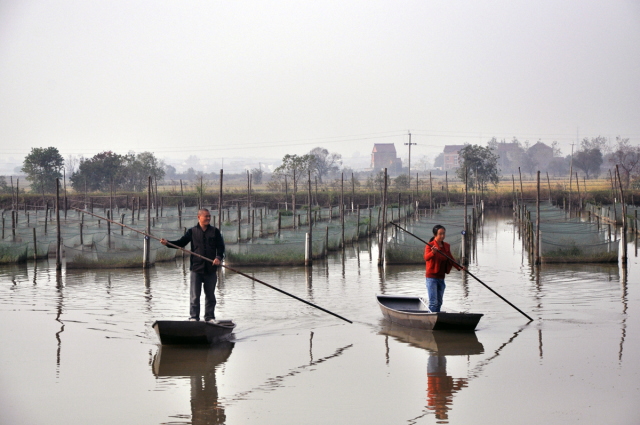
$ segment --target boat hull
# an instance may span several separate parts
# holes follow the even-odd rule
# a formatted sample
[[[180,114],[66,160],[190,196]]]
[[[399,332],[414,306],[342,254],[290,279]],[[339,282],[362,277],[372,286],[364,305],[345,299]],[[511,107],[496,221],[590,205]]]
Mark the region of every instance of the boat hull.
[[[158,336],[162,345],[208,345],[227,340],[229,335],[236,326],[233,322],[229,322],[221,324],[217,324],[201,321],[169,321],[164,320],[154,322],[152,325]]]
[[[475,313],[461,313],[443,312],[431,313],[419,297],[377,295],[378,301],[381,311],[385,318],[394,323],[404,326],[428,330],[470,331],[474,331],[483,314]]]

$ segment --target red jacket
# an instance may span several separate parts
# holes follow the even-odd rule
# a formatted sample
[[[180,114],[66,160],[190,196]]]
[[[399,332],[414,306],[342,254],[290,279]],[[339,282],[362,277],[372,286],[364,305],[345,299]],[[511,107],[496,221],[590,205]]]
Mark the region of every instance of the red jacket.
[[[450,273],[452,266],[461,271],[461,268],[455,264],[441,253],[432,250],[432,246],[442,251],[447,255],[452,258],[454,257],[451,253],[449,243],[443,242],[444,246],[443,248],[439,248],[435,240],[430,242],[425,246],[424,257],[426,264],[426,277],[431,278],[444,279],[446,274]]]

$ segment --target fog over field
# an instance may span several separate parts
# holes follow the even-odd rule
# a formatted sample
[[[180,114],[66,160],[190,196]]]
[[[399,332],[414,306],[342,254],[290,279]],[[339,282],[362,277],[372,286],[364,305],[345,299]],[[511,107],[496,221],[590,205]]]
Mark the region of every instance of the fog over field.
[[[151,151],[180,170],[192,154],[212,170],[237,162],[275,164],[286,154],[302,154],[319,145],[342,155],[345,163],[356,169],[367,165],[374,143],[395,143],[399,158],[407,158],[408,130],[412,135],[414,161],[434,158],[446,144],[485,143],[491,138],[550,143],[557,140],[564,156],[570,153],[570,144],[584,137],[628,138],[636,145],[640,139],[640,3],[634,1],[445,2],[407,1],[230,2],[112,1],[68,2],[4,0],[0,8],[0,174],[10,173],[33,147],[57,146],[61,154],[89,157],[103,151]]]

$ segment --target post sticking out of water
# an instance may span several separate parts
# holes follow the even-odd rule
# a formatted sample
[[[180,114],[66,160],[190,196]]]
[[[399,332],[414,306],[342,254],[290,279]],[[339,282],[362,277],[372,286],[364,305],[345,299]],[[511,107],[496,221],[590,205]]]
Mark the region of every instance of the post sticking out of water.
[[[433,210],[433,192],[432,179],[432,175],[430,171],[429,173],[429,179],[430,195],[429,193],[430,201],[429,206],[430,210],[430,214],[432,214]]]
[[[341,176],[341,185],[340,206],[340,210],[341,232],[341,247],[345,248],[343,247],[345,246],[344,235],[344,173],[342,173]]]
[[[446,194],[446,198],[447,204],[449,203],[450,199],[449,195],[448,178],[448,173],[449,172],[445,171],[445,180]]]
[[[309,227],[306,236],[305,262],[305,266],[312,266],[312,232],[313,224],[311,218],[311,187],[310,170],[308,170],[308,225]]]
[[[152,181],[152,177],[148,176],[147,201],[146,210],[146,234],[150,234],[151,222],[151,211],[150,207],[151,201]],[[143,268],[150,268],[150,239],[146,236],[145,236],[143,245],[144,249],[143,254]]]
[[[384,265],[384,247],[385,237],[386,219],[387,197],[387,167],[384,170],[384,184],[382,204],[382,224],[380,228],[379,237],[379,247],[378,266],[380,267]]]
[[[223,191],[223,169],[220,169],[220,184],[219,188],[218,209],[218,228],[221,229],[222,223],[222,213]]]
[[[60,206],[60,182],[58,178],[56,178],[56,223],[57,227],[56,248],[56,269],[57,271],[61,270],[61,237],[60,214],[60,210],[59,212]]]
[[[536,209],[536,232],[534,252],[535,252],[535,264],[541,264],[541,260],[540,251],[541,246],[540,235],[541,237],[540,228],[540,172],[538,169],[537,174],[537,186]]]
[[[311,254],[310,255],[311,249],[310,235],[309,233],[305,233],[305,266],[308,267],[312,265]]]
[[[621,260],[624,266],[627,264],[627,239],[626,235],[627,231],[626,203],[625,203],[623,190],[621,181],[619,171],[618,165],[616,163],[616,175],[619,187],[620,196],[622,208],[622,224],[621,235],[622,253]]]
[[[464,233],[462,237],[462,264],[466,266],[468,263],[467,242],[468,224],[467,213],[468,215],[467,208],[468,184],[468,170],[465,166],[465,179],[464,184],[465,188],[464,193]]]
[[[34,253],[34,260],[37,260],[37,246],[36,231],[36,227],[32,228],[33,237]]]

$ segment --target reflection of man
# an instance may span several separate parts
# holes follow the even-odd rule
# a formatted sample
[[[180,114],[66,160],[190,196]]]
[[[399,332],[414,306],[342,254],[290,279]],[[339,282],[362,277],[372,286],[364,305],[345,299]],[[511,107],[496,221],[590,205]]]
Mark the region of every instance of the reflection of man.
[[[198,214],[198,224],[188,230],[183,237],[175,241],[169,241],[161,238],[161,243],[166,246],[168,242],[183,248],[191,242],[191,251],[207,258],[214,259],[211,263],[191,254],[190,260],[190,320],[199,320],[200,310],[200,296],[203,287],[205,294],[205,312],[204,317],[205,321],[211,321],[215,319],[214,309],[216,304],[215,289],[217,281],[217,267],[221,262],[226,248],[220,230],[210,225],[211,215],[208,209],[199,209]]]
[[[215,375],[215,370],[211,370],[204,376],[191,376],[191,408],[192,414],[191,423],[195,425],[224,424],[226,421],[226,417],[224,407],[218,404],[218,392]]]
[[[454,379],[446,373],[446,356],[431,355],[428,360],[427,373],[428,380],[427,399],[427,407],[435,412],[436,419],[443,420],[448,419],[448,414],[454,393],[467,386],[467,378],[462,378]]]

